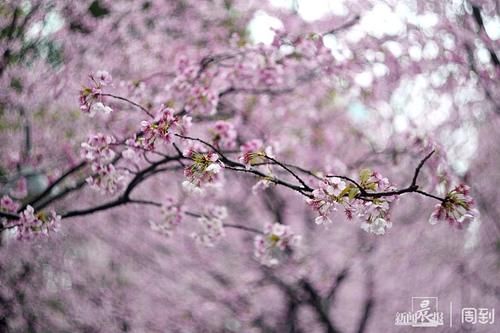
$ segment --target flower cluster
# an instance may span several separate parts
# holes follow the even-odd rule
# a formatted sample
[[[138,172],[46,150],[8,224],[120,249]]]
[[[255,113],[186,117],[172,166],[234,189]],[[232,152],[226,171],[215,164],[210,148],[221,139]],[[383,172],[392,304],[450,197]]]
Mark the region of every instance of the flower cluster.
[[[205,115],[212,115],[216,113],[219,100],[219,93],[211,87],[211,82],[213,78],[208,73],[200,71],[200,67],[189,62],[187,58],[182,57],[177,64],[177,75],[172,85],[166,88],[168,89],[172,95],[173,100],[183,101],[184,103],[183,107],[187,113],[197,113]]]
[[[30,240],[41,235],[47,235],[51,232],[57,231],[60,223],[61,217],[52,211],[48,214],[43,212],[35,213],[33,206],[28,205],[25,210],[21,212],[19,220],[10,222],[12,226],[16,226],[17,236],[18,240]]]
[[[102,87],[110,85],[112,82],[112,76],[106,71],[102,70],[98,70],[94,75],[91,75],[91,79],[95,82],[97,86]]]
[[[314,220],[318,224],[326,224],[331,223],[331,215],[338,207],[342,207],[349,220],[356,216],[362,220],[361,228],[365,231],[379,235],[384,234],[386,229],[390,228],[393,225],[389,222],[391,203],[397,198],[394,196],[370,197],[369,195],[362,199],[360,197],[363,193],[379,193],[393,191],[395,188],[390,184],[388,179],[375,172],[368,169],[363,169],[359,175],[359,183],[355,184],[352,182],[347,183],[342,179],[338,177],[332,177],[324,179],[320,182],[318,188],[313,191],[313,198],[307,199],[307,203],[320,215]]]
[[[295,234],[289,226],[278,223],[273,224],[269,223],[265,225],[263,235],[256,236],[254,240],[254,256],[264,265],[269,266],[273,266],[278,264],[285,251],[297,247],[301,241],[301,236]]]
[[[237,133],[232,123],[225,121],[217,121],[214,126],[212,130],[211,130],[213,135],[212,140],[215,145],[221,148],[226,149],[231,149],[235,147],[236,143]]]
[[[104,105],[103,100],[102,92],[102,88],[112,83],[112,76],[106,71],[98,71],[94,74],[89,75],[91,82],[90,86],[81,88],[79,99],[80,105],[80,110],[85,113],[89,114],[90,117],[92,117],[97,113],[101,113],[108,114],[114,111],[108,106]]]
[[[460,184],[448,193],[442,203],[436,205],[434,210],[429,220],[429,223],[436,224],[440,221],[445,221],[458,228],[462,228],[464,224],[471,221],[476,217],[478,213],[474,206],[475,204],[473,199],[470,195],[470,188],[466,185]]]
[[[91,169],[94,174],[86,179],[87,183],[92,187],[106,193],[114,193],[121,186],[125,176],[125,172],[116,169],[112,162],[116,154],[110,147],[115,141],[114,136],[106,135],[99,133],[98,134],[91,136],[88,141],[81,144],[82,149],[81,154],[83,158],[91,162]]]
[[[104,164],[111,162],[116,155],[114,151],[110,147],[110,145],[114,144],[116,141],[114,137],[109,135],[105,135],[101,133],[97,134],[89,137],[86,142],[81,143],[81,157],[91,162],[100,163]]]
[[[262,141],[257,139],[254,139],[247,142],[240,147],[241,154],[238,160],[248,168],[255,164],[262,163],[265,161],[265,156],[273,157],[271,145],[264,148]]]
[[[8,196],[4,195],[0,200],[0,212],[15,214],[19,208],[19,204]],[[10,225],[12,225],[11,224],[8,219],[4,218],[0,218],[0,226],[2,227],[6,227]]]
[[[342,196],[346,188],[346,182],[336,177],[335,178],[325,179],[319,183],[318,188],[313,191],[313,198],[307,199],[307,203],[320,215],[314,220],[318,224],[326,224],[331,223],[330,215],[337,209],[336,207],[341,200]]]
[[[377,215],[379,216],[374,218],[374,217],[370,215],[368,219],[361,224],[361,228],[367,232],[372,233],[376,235],[384,235],[387,229],[390,229],[392,226],[392,222],[389,221],[386,216],[382,217],[384,215]]]
[[[396,200],[396,196],[384,196],[386,197],[373,198],[369,201],[361,200],[355,200],[350,208],[352,212],[356,213],[358,217],[362,219],[361,228],[366,231],[378,235],[383,235],[387,229],[391,228],[392,224],[390,221],[390,212],[391,204]],[[360,185],[366,192],[378,192],[378,193],[394,191],[395,187],[391,185],[388,179],[384,177],[378,172],[374,172],[368,169],[364,169],[359,173]],[[356,189],[354,192],[357,193]]]
[[[202,187],[207,184],[213,184],[220,180],[223,164],[219,159],[219,155],[213,152],[202,152],[198,151],[193,147],[184,152],[184,156],[190,158],[193,162],[192,164],[184,169],[184,174],[187,180],[183,182],[183,187],[189,192],[198,192],[202,191]]]
[[[175,110],[163,104],[153,121],[141,121],[141,135],[136,138],[136,140],[145,150],[154,150],[156,140],[160,139],[168,143],[172,143],[174,133],[186,134],[191,125],[192,118],[188,116],[184,116],[181,118],[175,115]]]
[[[212,206],[207,208],[204,214],[198,218],[198,222],[200,223],[200,227],[197,233],[193,233],[192,236],[197,242],[208,247],[212,247],[219,242],[221,238],[225,237],[224,225],[223,222],[227,217],[227,209],[223,206]]]
[[[183,211],[182,206],[174,204],[174,200],[169,198],[166,202],[161,208],[161,213],[162,219],[159,223],[154,221],[149,221],[151,228],[155,231],[167,237],[171,237],[176,228],[181,224],[184,212]]]
[[[0,211],[8,213],[15,213],[19,208],[19,204],[6,195],[4,195],[0,200]]]

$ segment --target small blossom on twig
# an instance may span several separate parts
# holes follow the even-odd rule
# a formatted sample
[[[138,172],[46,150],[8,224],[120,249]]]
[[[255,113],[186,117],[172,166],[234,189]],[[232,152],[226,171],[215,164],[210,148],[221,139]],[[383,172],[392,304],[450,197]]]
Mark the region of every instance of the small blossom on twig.
[[[478,211],[474,207],[475,204],[473,199],[470,195],[470,189],[467,185],[461,184],[448,192],[443,202],[436,205],[434,210],[429,220],[429,224],[436,224],[440,221],[447,221],[449,224],[458,228],[462,228],[464,224],[470,222],[478,215]]]
[[[256,236],[254,240],[254,255],[263,265],[270,266],[276,265],[280,262],[280,258],[284,255],[284,251],[289,248],[294,248],[300,245],[301,240],[301,236],[297,235],[292,231],[290,226],[285,225],[278,223],[273,224],[269,223],[264,226],[264,234]]]
[[[190,192],[201,190],[206,185],[215,183],[221,179],[221,172],[223,165],[219,159],[219,155],[213,152],[200,152],[193,149],[189,149],[183,154],[194,162],[184,169],[184,174],[187,180],[183,182],[183,187]]]
[[[162,235],[169,237],[171,237],[173,233],[182,222],[183,216],[184,214],[182,206],[174,203],[173,199],[168,198],[161,208],[161,213],[162,219],[158,222],[153,221],[149,221],[151,228]]]
[[[112,76],[106,71],[101,70],[89,75],[91,81],[90,86],[83,87],[80,91],[79,102],[80,100],[80,110],[85,113],[92,117],[97,113],[101,113],[108,114],[113,111],[111,107],[107,106],[103,103],[103,99],[102,92],[103,87],[108,86],[112,81]]]
[[[268,146],[264,148],[263,141],[256,139],[254,139],[247,142],[240,147],[241,154],[238,160],[248,168],[255,164],[262,163],[265,161],[265,156],[273,157],[272,147]]]
[[[126,172],[123,170],[117,170],[112,162],[116,155],[114,151],[110,146],[116,142],[115,137],[108,135],[104,135],[99,133],[88,138],[88,141],[81,144],[81,157],[91,162],[91,169],[94,174],[86,179],[87,183],[92,187],[106,193],[115,193],[123,184]]]
[[[200,225],[198,232],[192,234],[192,237],[199,243],[208,247],[212,247],[222,239],[225,235],[223,220],[227,219],[227,209],[223,206],[211,206],[206,209],[205,214],[198,218]]]
[[[20,213],[20,218],[16,221],[12,220],[6,227],[12,226],[16,228],[17,239],[22,240],[31,240],[39,236],[47,235],[51,232],[57,231],[60,223],[61,217],[52,211],[48,214],[41,212],[36,213],[32,206],[28,205],[25,210]]]

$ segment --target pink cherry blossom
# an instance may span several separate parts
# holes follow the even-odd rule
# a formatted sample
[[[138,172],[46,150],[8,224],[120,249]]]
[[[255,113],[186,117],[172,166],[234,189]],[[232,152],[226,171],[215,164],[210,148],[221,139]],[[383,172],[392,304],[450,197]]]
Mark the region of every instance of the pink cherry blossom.
[[[301,236],[297,235],[291,230],[290,226],[288,226],[277,223],[273,224],[269,223],[264,226],[264,234],[256,236],[254,239],[254,255],[263,265],[270,266],[276,265],[280,262],[280,258],[284,256],[284,251],[289,248],[292,249],[296,249],[300,244]]]
[[[234,148],[236,144],[237,133],[235,129],[233,124],[225,121],[217,121],[214,125],[212,130],[213,134],[213,138],[212,140],[214,143],[222,148],[229,149]]]
[[[474,208],[475,204],[474,200],[470,195],[470,189],[467,185],[461,184],[449,192],[448,192],[444,200],[441,204],[436,204],[428,223],[436,224],[442,221],[448,222],[449,224],[458,228],[462,228],[467,223],[473,220],[478,214],[477,210]]]
[[[198,231],[192,234],[192,237],[199,243],[205,246],[212,247],[216,245],[221,239],[225,237],[225,233],[223,221],[227,218],[227,209],[223,206],[213,206],[207,208],[204,214],[198,218],[199,227]]]
[[[21,240],[30,240],[38,236],[43,235],[47,235],[58,230],[61,217],[53,211],[48,214],[42,213],[35,213],[33,206],[28,205],[25,210],[20,213],[20,217],[19,221],[15,224],[17,231],[17,238]]]

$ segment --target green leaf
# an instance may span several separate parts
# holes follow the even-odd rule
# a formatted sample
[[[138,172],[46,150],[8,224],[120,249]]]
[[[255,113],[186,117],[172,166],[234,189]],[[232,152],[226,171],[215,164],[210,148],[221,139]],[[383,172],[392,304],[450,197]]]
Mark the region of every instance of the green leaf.
[[[367,182],[370,177],[371,177],[372,173],[372,171],[370,169],[366,168],[361,170],[359,175],[360,179],[361,182],[363,183]]]
[[[350,200],[351,198],[351,200],[359,193],[359,189],[356,187],[351,187],[348,194]]]
[[[340,198],[344,197],[347,193],[348,194],[349,191],[349,187],[348,186],[342,190],[338,195],[337,197]]]

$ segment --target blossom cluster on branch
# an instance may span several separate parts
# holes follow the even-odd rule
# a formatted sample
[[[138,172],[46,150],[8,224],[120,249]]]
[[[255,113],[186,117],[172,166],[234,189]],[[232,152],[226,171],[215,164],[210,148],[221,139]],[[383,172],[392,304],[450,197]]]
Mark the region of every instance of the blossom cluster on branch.
[[[468,223],[472,221],[479,214],[475,206],[474,200],[470,194],[470,187],[464,184],[460,184],[446,194],[445,199],[440,203],[435,205],[435,208],[428,222],[435,225],[441,221],[449,223],[449,224],[458,228],[463,228]]]
[[[135,80],[122,69],[107,61],[108,70],[100,69],[90,74],[79,94],[79,111],[94,118],[96,128],[80,148],[82,161],[68,170],[62,170],[49,187],[29,198],[29,184],[24,177],[26,197],[23,207],[43,208],[88,184],[102,193],[111,197],[109,201],[85,209],[69,210],[62,218],[85,215],[132,203],[161,207],[161,218],[151,221],[152,228],[169,237],[177,230],[193,202],[185,205],[185,201],[201,200],[204,213],[197,218],[201,229],[194,238],[206,245],[215,245],[224,235],[223,221],[227,214],[217,213],[206,207],[218,207],[217,194],[237,186],[249,192],[243,180],[251,176],[256,180],[250,187],[255,196],[266,196],[277,185],[303,197],[316,214],[315,224],[328,225],[343,215],[348,220],[358,219],[362,229],[376,235],[384,235],[393,224],[391,211],[400,196],[407,194],[419,195],[439,201],[429,221],[434,224],[441,220],[460,227],[478,215],[467,186],[461,184],[443,196],[431,194],[443,183],[457,183],[446,165],[445,150],[432,139],[412,132],[399,143],[397,134],[378,141],[373,136],[378,121],[383,124],[392,87],[405,81],[398,76],[401,68],[408,66],[420,75],[424,60],[409,65],[406,58],[397,64],[394,52],[384,39],[374,46],[372,36],[358,37],[371,48],[366,52],[336,33],[357,24],[361,18],[357,15],[336,29],[321,32],[323,25],[313,26],[311,32],[287,25],[272,30],[273,38],[269,44],[253,43],[247,35],[235,28],[224,41],[200,40],[199,45],[216,45],[200,55],[187,47],[168,55],[170,70],[161,70]],[[325,148],[346,141],[356,137],[352,146],[368,144],[373,155],[378,154],[377,145],[393,151],[394,161],[401,155],[413,157],[409,161],[416,161],[423,153],[429,153],[415,168],[411,185],[400,188],[379,173],[362,167],[371,164],[362,158],[357,165],[348,167],[341,155]],[[133,199],[140,185],[152,178],[169,181],[168,191],[179,195],[169,204],[153,202],[148,198]],[[3,209],[9,220],[23,219],[34,225],[43,219],[28,218],[35,213],[9,208],[7,203]],[[467,70],[491,78],[490,67],[476,65],[473,60]],[[381,84],[359,83],[359,77],[368,73]],[[369,121],[363,120],[370,108],[382,110]],[[60,193],[59,183],[68,184],[70,179],[76,182],[74,187],[66,186]],[[423,168],[427,179],[421,184],[417,180]],[[85,175],[84,181],[76,179],[80,171]],[[162,60],[161,49],[156,49],[156,56]],[[264,248],[272,247],[263,236]],[[455,63],[463,64],[465,59],[454,59]],[[154,69],[163,68],[160,60]],[[180,184],[178,193],[172,188]]]
[[[27,205],[19,214],[19,219],[0,218],[0,222],[8,229],[14,229],[18,240],[31,240],[39,236],[48,236],[49,234],[58,230],[60,224],[61,218],[56,212],[52,210],[48,213],[42,211],[37,213],[31,205]],[[21,205],[8,196],[3,196],[0,200],[0,212],[11,214],[17,213]]]
[[[358,217],[363,221],[361,227],[365,230],[379,235],[384,234],[386,229],[391,227],[390,216],[390,210],[391,204],[395,201],[396,196],[388,196],[379,198],[367,199],[361,195],[368,191],[383,193],[394,191],[396,188],[392,185],[390,185],[388,179],[375,172],[368,169],[362,169],[359,174],[359,182],[351,181],[346,182],[342,179],[334,176],[325,179],[320,182],[318,189],[313,191],[314,198],[306,200],[312,208],[317,211],[319,215],[316,219],[317,224],[331,223],[330,215],[339,208],[341,207],[350,221],[354,216]]]
[[[92,187],[105,193],[115,193],[123,184],[126,173],[122,170],[117,170],[115,166],[112,162],[116,155],[115,151],[110,147],[117,141],[112,135],[106,135],[99,133],[88,138],[88,141],[81,144],[81,156],[90,163],[93,174],[86,179],[87,183],[92,186]]]
[[[90,81],[90,85],[83,88],[80,92],[80,111],[87,113],[90,117],[94,117],[98,113],[110,114],[113,111],[111,107],[107,106],[103,103],[103,88],[111,84],[112,82],[112,76],[106,71],[100,70],[93,74],[89,74]]]

